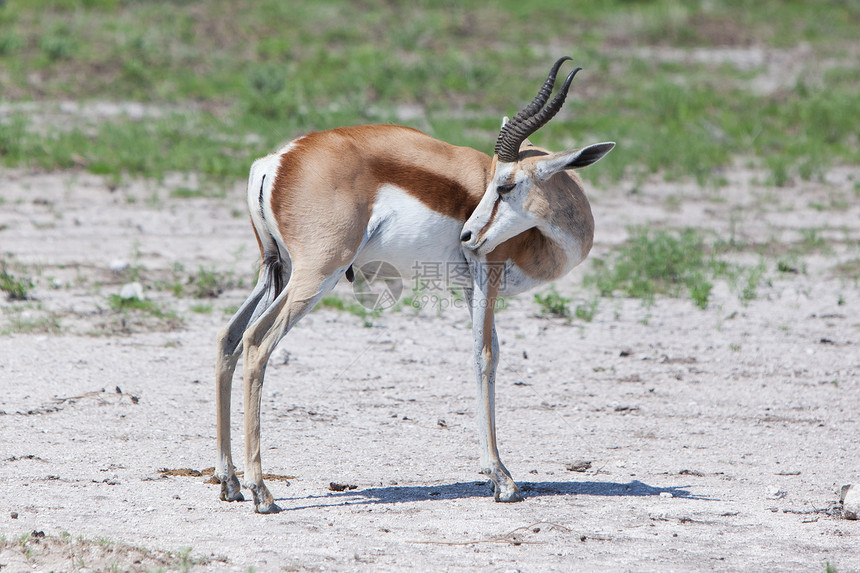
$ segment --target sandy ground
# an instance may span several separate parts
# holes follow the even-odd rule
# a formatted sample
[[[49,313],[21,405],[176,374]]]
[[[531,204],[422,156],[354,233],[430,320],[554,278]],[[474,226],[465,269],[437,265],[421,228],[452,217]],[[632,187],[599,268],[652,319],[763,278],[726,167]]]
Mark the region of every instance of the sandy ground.
[[[68,570],[205,570],[664,571],[824,571],[827,562],[842,572],[860,570],[860,522],[842,519],[836,489],[860,481],[860,326],[858,281],[837,271],[838,265],[859,259],[860,215],[855,189],[860,170],[833,169],[825,181],[776,190],[758,184],[765,176],[749,171],[727,174],[731,185],[717,190],[655,181],[590,190],[597,223],[596,257],[625,239],[628,224],[703,228],[750,243],[799,244],[805,229],[816,229],[829,246],[800,256],[801,273],[779,273],[773,257],[754,301],[744,305],[730,285],[718,283],[707,311],[686,300],[661,298],[650,308],[637,300],[602,299],[593,322],[542,318],[530,295],[516,297],[497,317],[502,346],[497,410],[501,455],[527,497],[522,504],[496,504],[478,474],[470,332],[465,309],[387,312],[368,327],[355,315],[324,308],[311,313],[283,342],[267,369],[263,415],[263,470],[290,480],[268,480],[282,514],[254,515],[251,503],[221,503],[218,486],[196,472],[212,467],[215,459],[214,334],[247,292],[256,255],[239,185],[220,198],[171,198],[169,190],[198,183],[177,178],[157,183],[129,182],[116,186],[92,175],[0,171],[0,251],[11,272],[33,276],[32,300],[0,306],[0,481],[0,570],[5,571]],[[113,311],[107,302],[134,273],[151,299],[176,313],[176,319]],[[243,283],[213,299],[176,298],[166,284],[188,280],[201,266]],[[234,456],[241,470],[241,377],[234,383]],[[585,297],[579,269],[556,285],[563,294]],[[572,472],[567,466],[584,459],[591,465]],[[738,257],[756,265],[759,254]],[[332,482],[356,488],[331,491]]]

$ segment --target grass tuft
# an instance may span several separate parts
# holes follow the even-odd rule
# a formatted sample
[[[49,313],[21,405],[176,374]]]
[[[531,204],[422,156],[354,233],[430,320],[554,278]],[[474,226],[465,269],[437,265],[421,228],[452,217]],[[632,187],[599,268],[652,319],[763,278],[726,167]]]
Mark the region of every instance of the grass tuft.
[[[374,320],[380,316],[382,312],[382,308],[377,308],[372,310],[365,307],[357,302],[350,302],[343,297],[333,293],[331,293],[324,296],[317,305],[317,308],[327,308],[349,313],[360,318],[363,322],[363,326],[369,328],[373,326]]]
[[[608,261],[594,259],[594,271],[585,277],[584,284],[596,287],[602,296],[610,296],[618,292],[630,297],[642,299],[650,303],[657,293],[677,297],[686,292],[698,307],[706,309],[713,285],[710,280],[717,273],[718,265],[705,254],[704,240],[699,231],[692,229],[686,229],[678,233],[666,231],[650,231],[644,228],[631,229],[631,237],[628,242],[620,246]]]
[[[4,265],[0,269],[0,291],[5,292],[9,301],[20,301],[27,300],[28,296],[34,285],[31,279],[27,277],[17,277],[8,272]]]
[[[712,246],[707,244],[701,231],[689,228],[681,231],[652,231],[646,228],[632,228],[628,241],[614,250],[606,260],[594,258],[592,271],[584,276],[584,285],[596,287],[602,296],[612,296],[617,293],[652,303],[658,294],[673,297],[688,297],[701,309],[707,309],[715,280],[724,279],[736,290],[742,303],[747,304],[758,296],[758,289],[762,283],[767,283],[765,263],[747,267],[720,259]],[[790,267],[778,266],[779,271]]]
[[[547,315],[559,318],[569,318],[571,315],[570,307],[571,299],[562,296],[557,290],[555,285],[551,285],[548,291],[544,294],[536,293],[533,298],[534,302],[541,307],[541,313]]]
[[[116,294],[113,294],[108,297],[108,302],[111,309],[121,312],[136,311],[145,313],[157,318],[177,318],[174,312],[165,310],[159,305],[151,300],[134,298],[126,298]]]

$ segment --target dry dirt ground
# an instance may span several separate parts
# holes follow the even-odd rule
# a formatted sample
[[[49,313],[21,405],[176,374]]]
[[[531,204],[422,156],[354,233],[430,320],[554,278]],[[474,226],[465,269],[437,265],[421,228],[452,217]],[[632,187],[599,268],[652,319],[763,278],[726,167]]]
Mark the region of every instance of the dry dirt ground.
[[[860,482],[860,296],[856,276],[860,219],[856,190],[860,169],[832,169],[825,180],[776,190],[759,184],[766,176],[749,170],[726,174],[730,185],[716,190],[659,181],[589,189],[597,223],[596,257],[625,239],[628,224],[673,228],[692,226],[780,250],[815,236],[824,243],[796,257],[797,272],[777,272],[775,257],[766,257],[766,278],[747,305],[727,283],[718,282],[707,311],[684,299],[659,298],[652,307],[627,298],[601,299],[593,322],[542,318],[530,295],[516,297],[497,317],[503,352],[498,377],[497,418],[503,459],[526,494],[523,504],[496,504],[477,472],[475,397],[467,312],[461,309],[386,312],[366,328],[361,317],[322,308],[307,316],[281,344],[267,371],[263,412],[263,470],[290,480],[268,480],[282,513],[268,517],[254,514],[250,503],[224,503],[205,474],[215,460],[214,339],[228,312],[248,293],[256,252],[239,185],[218,198],[175,198],[170,190],[198,185],[194,180],[112,183],[85,173],[47,174],[5,169],[0,174],[0,252],[13,275],[33,277],[31,301],[2,303],[0,358],[0,571],[72,570],[551,571],[823,571],[860,571],[860,522],[841,518],[836,490],[843,484]],[[112,310],[108,298],[134,277],[144,285],[147,297],[176,316]],[[215,299],[192,298],[194,272],[210,269],[229,287]],[[242,470],[241,377],[236,371],[233,412],[234,457]],[[556,285],[563,294],[579,293],[584,266]],[[757,265],[760,256],[747,253],[737,258]],[[332,491],[331,482],[356,487]]]

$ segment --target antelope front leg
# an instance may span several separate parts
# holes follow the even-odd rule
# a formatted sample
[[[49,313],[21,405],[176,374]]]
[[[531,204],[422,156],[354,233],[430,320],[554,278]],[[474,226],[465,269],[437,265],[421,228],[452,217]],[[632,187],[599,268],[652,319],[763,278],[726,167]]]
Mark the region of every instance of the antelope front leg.
[[[478,414],[477,419],[479,428],[481,472],[488,475],[493,484],[495,501],[504,502],[522,501],[523,497],[508,471],[500,460],[496,439],[495,422],[495,400],[494,395],[495,373],[498,362],[499,345],[494,325],[494,307],[498,291],[499,276],[488,275],[488,268],[484,259],[469,260],[473,278],[471,303],[474,344],[474,356],[478,386]]]

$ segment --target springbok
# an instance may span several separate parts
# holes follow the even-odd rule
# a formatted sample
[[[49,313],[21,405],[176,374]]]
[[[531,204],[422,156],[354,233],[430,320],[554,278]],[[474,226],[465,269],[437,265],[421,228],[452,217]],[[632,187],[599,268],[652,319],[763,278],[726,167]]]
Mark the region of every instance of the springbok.
[[[522,495],[499,457],[495,434],[494,383],[499,348],[494,323],[494,307],[497,296],[515,294],[562,276],[586,258],[593,244],[593,217],[580,180],[571,170],[595,163],[613,148],[615,143],[600,143],[554,154],[532,145],[526,138],[548,122],[561,108],[578,68],[571,72],[549,105],[557,72],[568,56],[554,64],[536,98],[510,121],[504,118],[492,158],[476,150],[445,143],[411,128],[391,125],[348,127],[304,135],[251,165],[248,187],[248,208],[263,260],[258,282],[249,297],[218,335],[216,368],[218,453],[216,475],[221,484],[221,500],[244,500],[231,458],[230,422],[231,384],[238,357],[243,351],[245,462],[244,486],[252,492],[257,513],[280,512],[263,480],[260,449],[260,406],[266,364],[278,342],[344,275],[353,278],[352,265],[385,260],[407,277],[422,263],[465,265],[468,269],[464,293],[471,314],[479,398],[480,471],[491,479],[496,502],[522,501]]]

